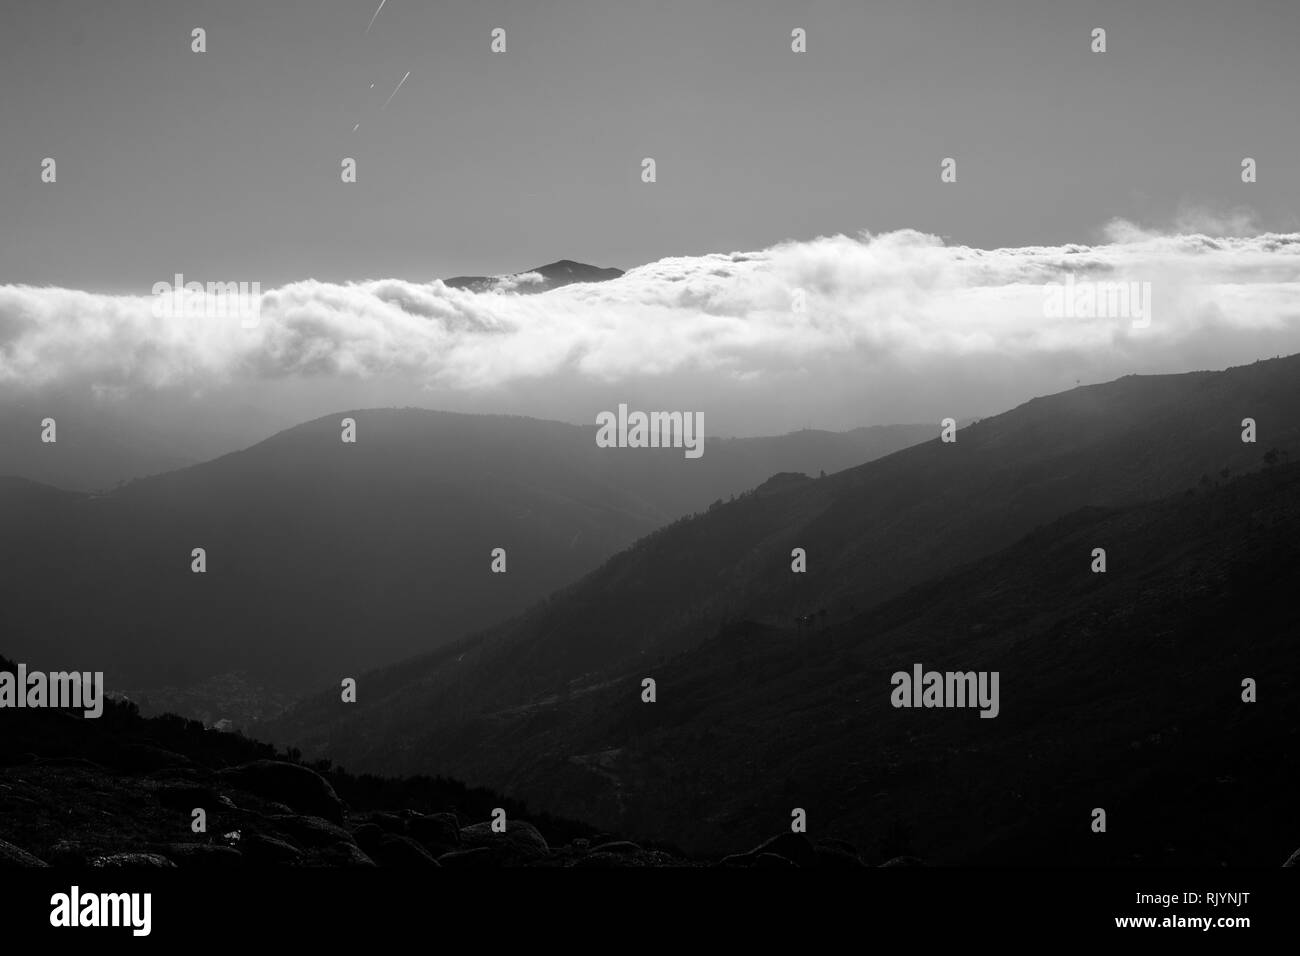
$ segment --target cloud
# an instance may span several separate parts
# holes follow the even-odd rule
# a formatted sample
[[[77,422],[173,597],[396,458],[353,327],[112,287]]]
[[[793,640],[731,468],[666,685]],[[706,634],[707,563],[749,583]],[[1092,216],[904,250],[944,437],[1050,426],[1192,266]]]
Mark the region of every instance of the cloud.
[[[264,292],[257,327],[244,329],[236,318],[156,317],[150,296],[112,296],[55,288],[0,285],[0,384],[16,390],[53,386],[112,392],[173,388],[208,389],[290,380],[402,382],[414,389],[467,393],[551,381],[607,386],[634,379],[691,380],[754,389],[766,381],[788,381],[791,369],[819,368],[824,375],[861,376],[865,370],[901,382],[907,372],[984,361],[1002,371],[1015,362],[1109,368],[1121,375],[1163,355],[1215,354],[1218,346],[1262,332],[1300,338],[1300,233],[1236,237],[1189,231],[1155,232],[1116,220],[1101,244],[982,249],[951,245],[915,230],[784,242],[760,251],[662,259],[603,283],[570,285],[539,294],[517,295],[511,290],[537,280],[523,275],[483,293],[394,279],[345,284],[302,281]],[[1124,315],[1049,317],[1044,304],[1050,285],[1067,281],[1151,283],[1150,325],[1138,328]],[[1224,228],[1246,222],[1220,218],[1214,224]]]

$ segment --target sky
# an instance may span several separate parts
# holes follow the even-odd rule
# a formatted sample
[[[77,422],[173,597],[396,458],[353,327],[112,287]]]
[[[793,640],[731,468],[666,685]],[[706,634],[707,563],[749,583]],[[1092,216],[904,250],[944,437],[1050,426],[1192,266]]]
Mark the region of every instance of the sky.
[[[989,413],[1046,392],[1132,373],[1218,367],[1300,349],[1298,295],[1300,3],[1273,0],[1235,7],[1199,0],[1128,2],[670,2],[418,3],[411,0],[133,0],[127,3],[53,0],[0,7],[0,395],[58,393],[101,403],[264,402],[276,423],[365,402],[532,414],[582,422],[625,399],[661,408],[705,408],[714,433],[746,434]],[[152,316],[149,290],[180,272],[189,280],[258,283],[265,296],[257,328]],[[513,272],[562,258],[633,270],[621,280],[527,297],[450,291],[438,277]],[[1074,276],[1152,284],[1154,310],[1146,326],[1129,316],[1053,318],[1044,313],[1045,286]],[[807,30],[807,53],[791,52],[792,29]],[[357,160],[357,182],[340,181],[343,158]],[[1242,157],[1257,161],[1257,182],[1242,182]],[[205,28],[207,52],[191,51],[192,28]],[[1091,52],[1093,28],[1106,29],[1106,53]],[[956,182],[940,181],[943,158],[956,159]],[[44,158],[56,159],[57,182],[41,181]],[[656,182],[642,182],[643,158],[656,160]],[[495,27],[506,30],[506,52],[490,50]]]
[[[1290,0],[1258,0],[1245,7],[1195,0],[1124,2],[774,2],[763,0],[696,2],[426,2],[387,0],[368,31],[378,0],[48,0],[4,5],[0,15],[0,189],[4,208],[0,281],[136,293],[177,272],[272,285],[309,278],[332,281],[514,272],[562,258],[627,268],[665,257],[758,249],[789,239],[912,228],[980,248],[1092,241],[1111,218],[1167,225],[1182,207],[1253,208],[1267,229],[1296,232],[1300,137],[1294,105],[1300,98],[1300,6]],[[1242,185],[1238,164],[1244,155],[1258,159],[1259,182]],[[57,160],[57,190],[39,179],[44,157]],[[958,182],[939,183],[939,161],[957,159]],[[1089,51],[1094,26],[1107,29],[1107,53]],[[340,182],[340,161],[358,160],[357,183]],[[791,53],[791,29],[807,30],[807,53]],[[207,30],[207,53],[191,52],[190,30]],[[507,52],[491,53],[491,29],[506,29]],[[640,162],[656,159],[657,183],[641,183]],[[385,110],[379,109],[408,70],[411,76]]]

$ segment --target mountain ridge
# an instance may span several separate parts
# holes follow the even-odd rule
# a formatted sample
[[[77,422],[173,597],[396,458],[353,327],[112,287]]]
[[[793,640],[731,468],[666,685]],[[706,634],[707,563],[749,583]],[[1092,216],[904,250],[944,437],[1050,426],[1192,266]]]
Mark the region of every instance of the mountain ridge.
[[[787,438],[707,440],[705,458],[688,462],[672,449],[651,449],[629,456],[596,447],[595,428],[517,416],[481,416],[407,408],[345,411],[318,418],[211,461],[128,483],[104,494],[66,493],[20,482],[0,483],[0,620],[14,652],[47,657],[51,666],[103,669],[112,687],[135,694],[154,690],[152,704],[184,710],[180,690],[223,674],[246,671],[248,695],[259,683],[280,694],[311,687],[325,675],[357,673],[455,638],[529,606],[660,525],[792,466],[833,468],[900,447],[932,431],[928,426],[885,426],[848,433],[794,433]],[[491,574],[492,551],[507,550],[507,574]],[[343,418],[357,421],[357,443],[341,442]],[[244,713],[211,713],[210,718],[249,719],[267,709],[259,706]],[[191,572],[194,548],[205,548],[206,572]]]

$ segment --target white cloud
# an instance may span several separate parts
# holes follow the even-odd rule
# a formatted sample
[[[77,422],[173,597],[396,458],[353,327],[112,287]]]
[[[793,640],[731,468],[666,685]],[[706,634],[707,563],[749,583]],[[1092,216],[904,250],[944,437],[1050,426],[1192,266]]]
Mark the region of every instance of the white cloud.
[[[662,259],[606,283],[571,285],[536,295],[514,295],[508,282],[485,294],[393,279],[343,285],[304,280],[264,293],[259,326],[241,329],[238,319],[155,318],[149,297],[110,296],[62,289],[0,285],[0,384],[19,389],[52,386],[106,390],[209,389],[298,379],[401,382],[413,390],[471,394],[553,381],[567,388],[653,381],[698,382],[703,393],[743,388],[752,398],[765,382],[790,383],[791,370],[804,370],[817,387],[829,390],[867,374],[893,387],[961,365],[967,379],[982,361],[997,376],[1049,367],[1093,370],[1106,377],[1164,366],[1170,356],[1231,354],[1234,340],[1255,344],[1261,332],[1300,344],[1300,234],[1215,238],[1200,232],[1157,233],[1116,221],[1103,244],[979,250],[912,231],[785,242],[757,252]],[[1151,282],[1155,309],[1149,328],[1135,329],[1123,318],[1045,318],[1044,283],[1062,281],[1068,273],[1079,280]],[[806,311],[792,309],[796,289],[804,292]],[[250,282],[257,277],[202,277]]]

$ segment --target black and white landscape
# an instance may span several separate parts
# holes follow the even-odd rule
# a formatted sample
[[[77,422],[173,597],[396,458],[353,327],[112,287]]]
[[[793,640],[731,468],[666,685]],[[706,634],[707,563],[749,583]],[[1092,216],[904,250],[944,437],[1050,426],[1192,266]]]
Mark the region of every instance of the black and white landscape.
[[[757,867],[1280,868],[1300,846],[1294,795],[1300,737],[1300,219],[1300,132],[1294,122],[1300,7],[1279,0],[1228,13],[1213,3],[780,4],[199,2],[110,5],[72,1],[6,7],[0,23],[0,865],[68,868]]]

